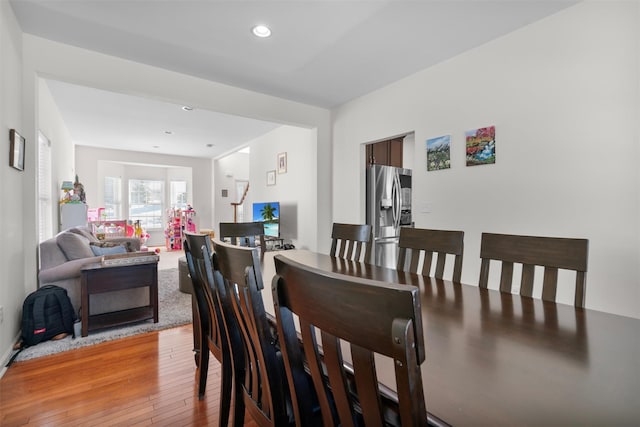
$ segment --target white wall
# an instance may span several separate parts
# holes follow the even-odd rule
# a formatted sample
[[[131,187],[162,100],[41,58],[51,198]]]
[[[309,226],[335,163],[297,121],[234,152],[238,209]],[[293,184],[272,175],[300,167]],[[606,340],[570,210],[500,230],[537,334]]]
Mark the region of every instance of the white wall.
[[[192,183],[192,206],[196,212],[196,223],[199,228],[211,228],[212,209],[210,196],[212,185],[211,161],[207,159],[179,156],[172,156],[157,154],[142,153],[130,151],[102,149],[84,146],[76,146],[76,166],[79,177],[84,186],[89,207],[95,208],[103,206],[103,189],[104,177],[109,174],[117,173],[122,179],[123,191],[123,219],[128,217],[128,203],[126,199],[128,192],[128,180],[132,178],[141,179],[157,179],[167,181],[172,178],[184,178]],[[148,230],[151,235],[148,245],[164,245],[164,230]],[[167,198],[169,189],[165,188]]]
[[[239,202],[242,195],[236,195],[236,181],[250,181],[249,173],[250,165],[250,155],[245,153],[239,153],[237,152],[214,161],[214,218],[212,227],[219,236],[219,222],[233,222],[233,215],[234,217],[232,202]],[[254,189],[251,181],[248,196],[243,203],[243,207],[250,216],[251,208],[251,199],[250,195]],[[227,190],[227,197],[222,197],[222,190]],[[247,215],[245,222],[250,220]]]
[[[639,15],[637,2],[584,2],[501,38],[344,105],[334,111],[333,144],[333,216],[336,221],[364,221],[364,157],[362,143],[415,130],[415,154],[413,194],[416,227],[465,230],[463,281],[469,284],[478,282],[480,237],[481,231],[520,234],[589,238],[590,246],[586,306],[595,309],[640,318],[640,261],[639,200],[640,195],[638,122],[640,117],[639,96]],[[489,166],[465,167],[464,131],[495,124],[497,163]],[[452,169],[426,173],[425,139],[451,133],[452,137]],[[560,301],[572,304],[573,285],[558,290]]]
[[[11,8],[8,2],[0,2],[0,138],[2,149],[0,149],[0,223],[3,229],[3,242],[0,246],[0,305],[3,309],[3,319],[0,325],[0,363],[8,356],[20,326],[20,315],[23,301],[26,295],[25,278],[25,239],[22,231],[28,222],[21,213],[25,206],[30,206],[34,193],[28,185],[30,175],[34,174],[34,164],[31,158],[26,159],[24,173],[9,167],[9,130],[16,129],[23,137],[27,135],[23,118],[22,83],[22,47],[21,32]],[[25,140],[29,151],[37,141],[31,136]],[[0,367],[0,375],[4,367],[3,363]]]
[[[318,221],[318,213],[317,180],[322,178],[319,174],[315,158],[316,146],[316,131],[290,126],[282,126],[251,142],[251,157],[250,180],[252,202],[280,201],[280,233],[287,243],[293,243],[297,248],[316,249],[328,252],[329,247],[325,249],[320,246],[320,240],[317,233],[330,237],[331,231],[330,226],[319,230],[315,226]],[[278,174],[278,153],[287,152],[287,173]],[[272,186],[267,186],[266,175],[269,170],[276,170],[276,183]]]
[[[233,222],[233,210],[230,202],[235,200],[235,180],[249,180],[250,189],[244,202],[245,222],[251,221],[253,202],[280,202],[280,234],[286,243],[292,243],[298,248],[316,248],[318,241],[315,227],[309,225],[316,224],[318,211],[316,187],[317,171],[314,155],[317,143],[316,132],[312,130],[290,126],[282,126],[250,142],[250,154],[235,153],[215,161],[216,233],[219,233],[219,222]],[[287,153],[287,173],[277,174],[277,161],[279,153]],[[276,170],[276,184],[271,187],[266,184],[266,172]],[[222,189],[229,189],[229,198],[221,198]],[[330,228],[321,232],[330,235]]]

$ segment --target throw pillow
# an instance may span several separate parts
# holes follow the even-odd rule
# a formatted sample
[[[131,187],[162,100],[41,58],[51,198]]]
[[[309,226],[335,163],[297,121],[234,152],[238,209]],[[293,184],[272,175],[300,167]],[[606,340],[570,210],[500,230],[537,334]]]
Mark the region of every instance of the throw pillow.
[[[90,250],[88,239],[85,238],[77,234],[69,232],[63,232],[57,236],[56,241],[68,260],[73,260],[83,258],[93,257],[94,255],[91,249]]]
[[[126,247],[122,244],[113,243],[109,242],[91,242],[90,247],[94,255],[98,256],[116,254],[122,254],[127,252]]]
[[[95,242],[90,242],[90,245],[94,245],[102,247],[112,247],[120,245],[125,247],[127,252],[136,252],[136,248],[133,245],[131,239],[122,240],[120,239],[115,239],[113,240],[109,239],[107,240],[103,240]]]

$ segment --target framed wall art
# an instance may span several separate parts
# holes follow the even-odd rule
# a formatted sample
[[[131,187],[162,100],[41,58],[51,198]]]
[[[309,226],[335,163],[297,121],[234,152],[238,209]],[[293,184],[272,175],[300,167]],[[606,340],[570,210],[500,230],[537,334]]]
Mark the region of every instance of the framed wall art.
[[[278,174],[282,174],[287,172],[287,154],[288,153],[284,152],[278,154]]]
[[[272,171],[267,171],[267,184],[268,186],[272,186],[275,185],[276,181],[276,171],[274,170],[270,170]]]
[[[466,146],[466,165],[469,166],[492,164],[496,163],[496,131],[495,126],[489,126],[487,127],[475,129],[465,132]]]
[[[426,140],[427,156],[427,171],[433,171],[451,168],[450,155],[451,136],[448,135],[438,137],[429,139]]]
[[[10,166],[18,170],[22,171],[24,170],[25,154],[25,138],[20,135],[15,129],[10,129]]]

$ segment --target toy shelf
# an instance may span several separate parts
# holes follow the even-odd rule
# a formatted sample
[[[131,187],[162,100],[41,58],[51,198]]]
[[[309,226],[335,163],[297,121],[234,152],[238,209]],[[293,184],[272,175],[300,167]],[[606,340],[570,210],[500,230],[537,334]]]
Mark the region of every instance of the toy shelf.
[[[166,245],[166,250],[182,250],[182,244],[185,232],[196,232],[195,217],[195,212],[191,207],[184,210],[178,209],[170,209],[168,212],[168,217],[167,228],[165,229]]]

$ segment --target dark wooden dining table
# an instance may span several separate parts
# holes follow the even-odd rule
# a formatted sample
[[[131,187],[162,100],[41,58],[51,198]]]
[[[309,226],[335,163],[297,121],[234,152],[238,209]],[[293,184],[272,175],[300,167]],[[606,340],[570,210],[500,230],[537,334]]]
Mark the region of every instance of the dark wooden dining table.
[[[640,425],[640,320],[501,292],[341,259],[303,250],[267,252],[263,266],[265,309],[273,315],[273,303],[270,286],[275,272],[273,256],[280,255],[322,270],[387,282],[414,285],[420,289],[423,330],[427,357],[422,366],[422,375],[427,411],[453,426],[635,426]],[[388,361],[388,368],[379,369],[379,381],[386,385],[394,384],[392,362]]]

